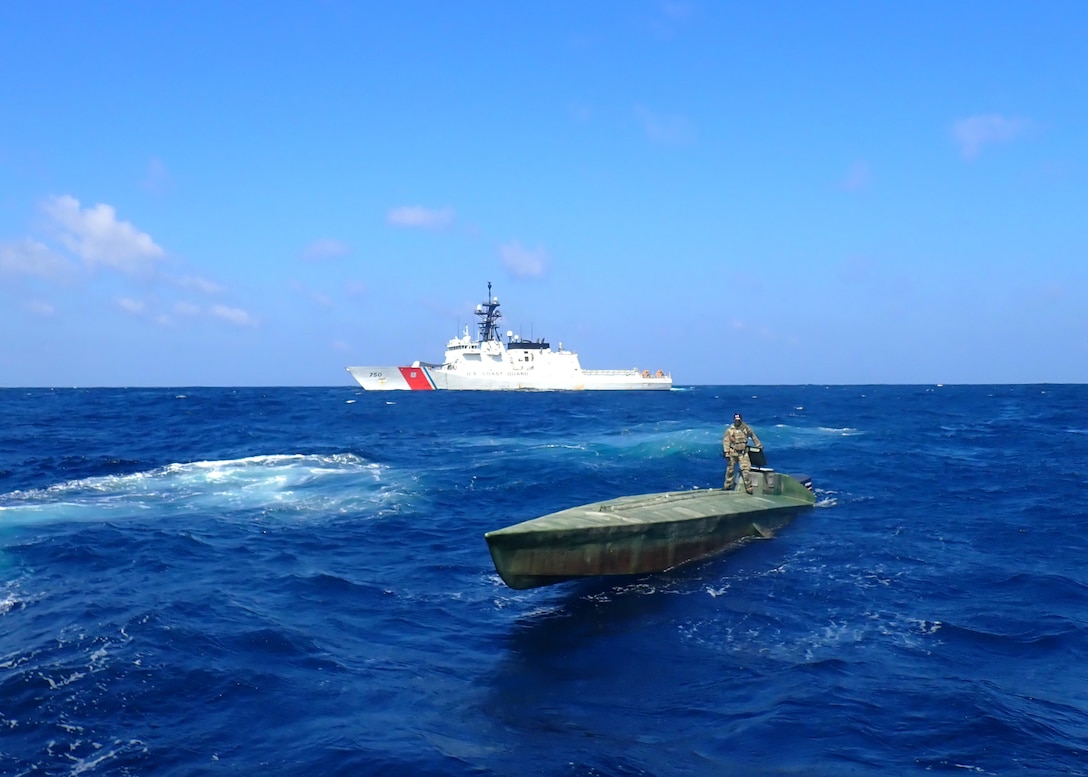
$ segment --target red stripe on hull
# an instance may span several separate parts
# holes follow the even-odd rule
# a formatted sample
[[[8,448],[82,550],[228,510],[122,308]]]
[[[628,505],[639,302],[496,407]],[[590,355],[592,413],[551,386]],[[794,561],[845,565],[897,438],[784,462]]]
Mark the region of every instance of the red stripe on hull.
[[[411,390],[434,390],[434,386],[429,377],[425,369],[421,367],[398,367],[399,370]]]

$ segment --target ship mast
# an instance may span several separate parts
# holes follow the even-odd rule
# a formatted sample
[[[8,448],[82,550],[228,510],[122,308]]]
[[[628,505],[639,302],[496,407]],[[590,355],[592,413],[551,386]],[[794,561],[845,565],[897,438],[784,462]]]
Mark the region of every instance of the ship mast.
[[[482,342],[501,340],[498,329],[498,321],[503,315],[498,311],[499,302],[491,296],[492,283],[488,282],[488,292],[487,301],[482,305],[477,306],[475,314],[482,319],[478,325],[480,334],[480,338]]]

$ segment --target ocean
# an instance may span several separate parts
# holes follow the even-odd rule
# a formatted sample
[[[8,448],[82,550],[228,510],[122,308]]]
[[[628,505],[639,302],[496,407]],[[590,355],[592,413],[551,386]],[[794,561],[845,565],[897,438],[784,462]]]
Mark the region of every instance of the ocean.
[[[882,386],[688,386],[667,392],[543,393],[367,392],[354,388],[0,389],[0,775],[544,775],[550,777],[618,777],[688,775],[1088,774],[1088,387],[1071,385]],[[819,501],[771,539],[745,542],[722,555],[657,574],[514,591],[497,578],[483,533],[570,506],[621,495],[722,486],[721,434],[735,410],[756,430],[776,471],[811,474]]]

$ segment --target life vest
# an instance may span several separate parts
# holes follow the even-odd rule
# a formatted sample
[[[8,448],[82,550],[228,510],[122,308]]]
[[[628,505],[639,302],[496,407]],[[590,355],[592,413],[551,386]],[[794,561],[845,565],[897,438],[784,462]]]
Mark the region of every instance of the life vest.
[[[730,450],[742,455],[748,449],[747,441],[751,433],[749,427],[743,423],[740,427],[730,425],[726,433],[727,438]]]

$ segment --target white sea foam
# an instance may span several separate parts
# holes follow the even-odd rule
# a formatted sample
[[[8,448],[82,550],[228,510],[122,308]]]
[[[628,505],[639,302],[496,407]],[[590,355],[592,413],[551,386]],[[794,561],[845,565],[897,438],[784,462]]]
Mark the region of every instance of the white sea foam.
[[[732,623],[701,620],[680,625],[680,632],[686,640],[717,647],[727,653],[756,654],[789,663],[808,663],[842,655],[843,649],[868,651],[889,644],[905,650],[929,652],[935,643],[940,623],[919,620],[888,612],[870,612],[852,616],[840,614],[809,623],[806,628],[798,629],[796,623],[784,623],[745,614]],[[708,591],[713,596],[721,594]]]
[[[152,514],[159,515],[235,511],[288,511],[295,515],[341,513],[383,504],[405,496],[389,466],[368,461],[354,454],[280,454],[251,456],[237,459],[175,463],[143,472],[86,478],[57,484],[44,488],[0,494],[0,526],[43,521],[110,521],[130,519]]]
[[[71,775],[78,775],[95,770],[106,761],[116,758],[123,753],[148,753],[147,744],[137,738],[126,741],[116,740],[109,746],[94,745],[94,749],[91,755],[81,758],[68,755],[67,758],[73,762],[71,770]]]
[[[15,607],[20,604],[20,600],[13,595],[9,594],[0,599],[0,615],[4,615],[11,611]]]

